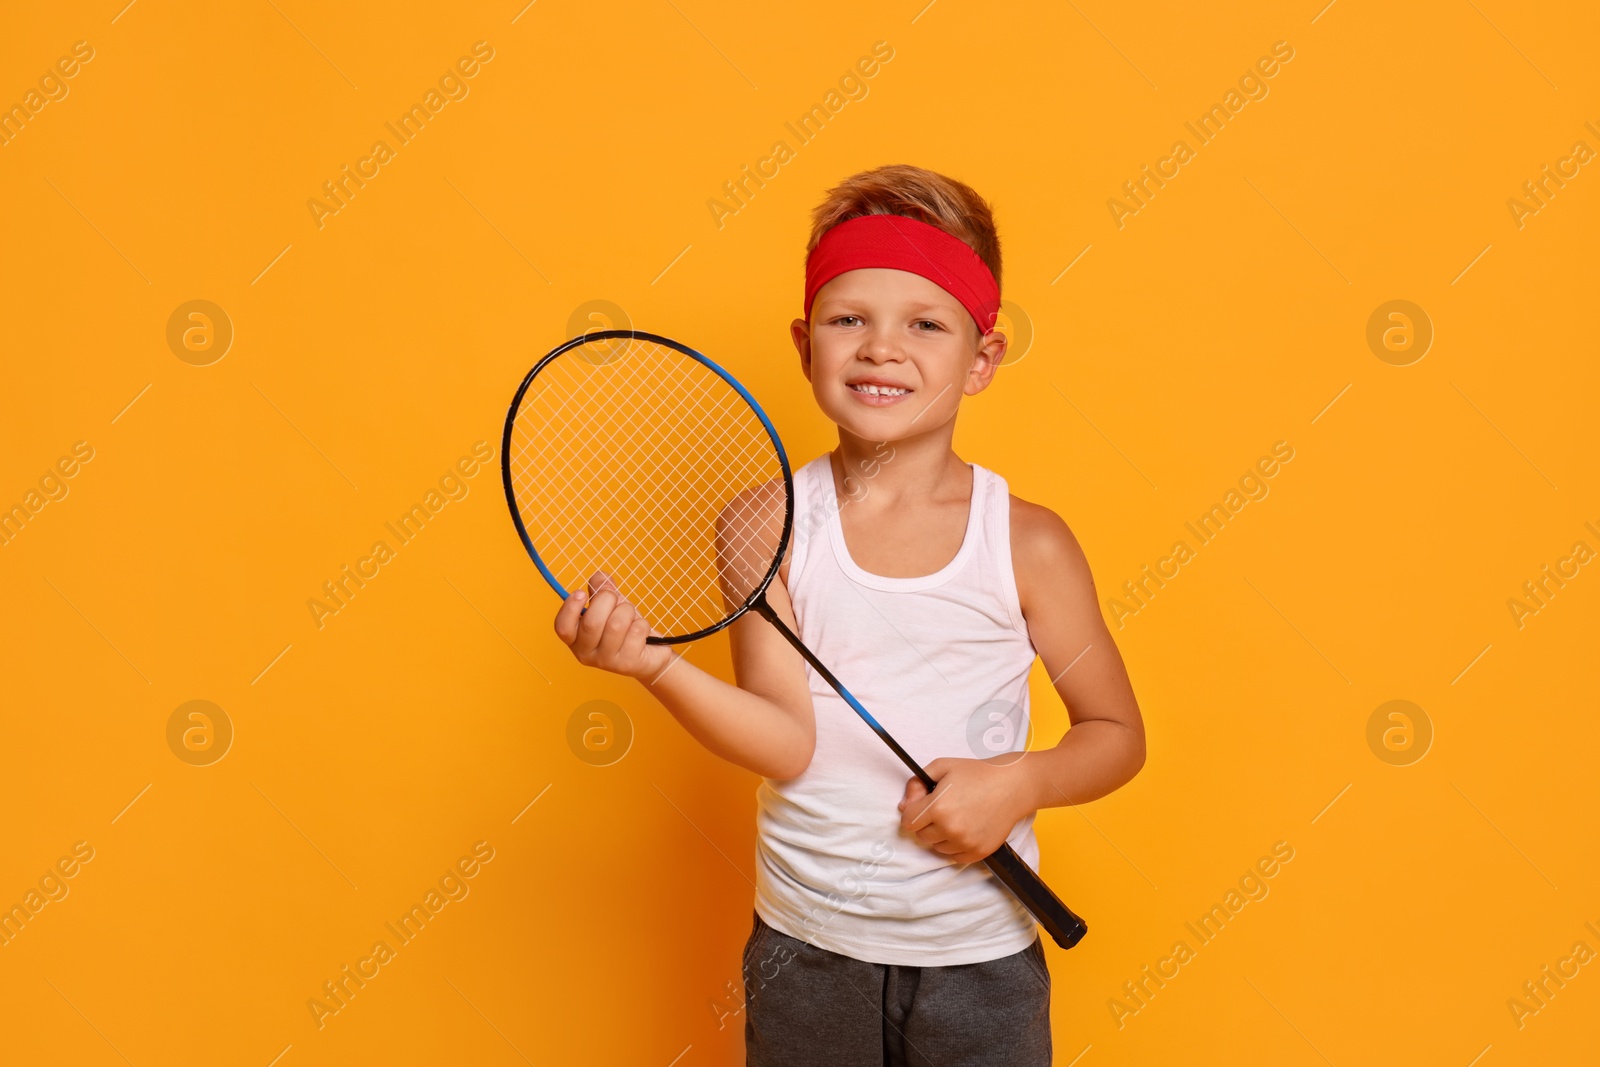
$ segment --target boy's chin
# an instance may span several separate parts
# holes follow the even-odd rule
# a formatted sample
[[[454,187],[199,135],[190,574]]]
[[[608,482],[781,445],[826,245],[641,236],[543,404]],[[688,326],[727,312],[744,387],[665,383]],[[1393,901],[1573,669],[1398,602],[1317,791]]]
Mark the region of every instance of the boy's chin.
[[[854,417],[831,418],[842,433],[847,433],[861,441],[893,443],[912,436],[923,427],[921,423],[911,424],[910,417],[896,413],[863,418],[858,415]]]
[[[876,442],[893,442],[933,428],[933,420],[920,417],[927,405],[919,389],[903,396],[892,403],[870,403],[859,400],[854,392],[844,391],[842,395],[816,397],[823,414],[842,431],[860,439]]]
[[[890,408],[875,408],[859,403],[847,395],[836,398],[830,398],[826,401],[819,401],[819,407],[830,420],[843,427],[852,428],[869,425],[879,426],[898,420],[899,412]]]

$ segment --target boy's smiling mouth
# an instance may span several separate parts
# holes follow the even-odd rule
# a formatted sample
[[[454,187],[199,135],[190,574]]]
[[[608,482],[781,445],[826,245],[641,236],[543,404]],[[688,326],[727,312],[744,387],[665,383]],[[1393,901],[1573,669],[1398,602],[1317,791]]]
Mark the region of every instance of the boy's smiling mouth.
[[[848,388],[864,402],[874,406],[883,406],[897,402],[915,391],[911,388],[885,379],[871,378],[861,378],[846,383]]]

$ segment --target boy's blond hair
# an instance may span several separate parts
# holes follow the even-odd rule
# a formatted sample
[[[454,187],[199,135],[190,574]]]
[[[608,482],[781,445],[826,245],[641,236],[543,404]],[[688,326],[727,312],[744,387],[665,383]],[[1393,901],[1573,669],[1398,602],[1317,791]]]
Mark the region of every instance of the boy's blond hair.
[[[1001,247],[989,204],[968,185],[930,170],[910,165],[887,165],[850,176],[829,190],[812,214],[812,229],[807,248],[808,255],[828,230],[841,223],[864,215],[887,214],[909,217],[934,226],[962,240],[978,254],[1000,284],[1001,276]]]

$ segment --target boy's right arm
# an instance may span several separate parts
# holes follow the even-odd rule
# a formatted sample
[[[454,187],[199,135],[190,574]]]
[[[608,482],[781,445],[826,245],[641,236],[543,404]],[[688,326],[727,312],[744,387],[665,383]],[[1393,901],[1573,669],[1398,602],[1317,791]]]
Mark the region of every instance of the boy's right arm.
[[[808,767],[815,749],[815,719],[803,659],[769,623],[749,611],[729,626],[736,685],[731,685],[684,660],[671,646],[647,644],[645,637],[654,631],[602,573],[591,579],[589,592],[570,595],[556,615],[555,630],[581,663],[638,679],[692,735],[713,754],[768,778],[793,779]],[[719,543],[719,561],[725,577],[743,570],[737,557],[745,554],[753,567],[760,558],[761,544],[775,544],[779,528],[755,530],[769,525],[764,514],[776,510],[763,503],[740,518],[735,546]],[[776,576],[764,595],[774,612],[795,632],[799,631],[784,582]],[[741,591],[726,585],[724,591],[736,603],[742,601]],[[761,521],[750,521],[755,510],[764,513]]]
[[[580,592],[568,597],[555,617],[555,630],[581,663],[638,679],[692,735],[714,754],[765,777],[784,779],[798,776],[809,764],[814,748],[815,730],[809,692],[802,674],[796,671],[799,684],[744,688],[728,684],[688,662],[666,645],[648,645],[644,638],[651,632],[644,619],[611,588],[601,587],[589,597]],[[738,634],[741,627],[763,627],[772,641],[783,640],[765,621],[746,616],[731,625],[737,665],[742,644],[746,660],[751,659],[751,646],[762,647],[762,641]],[[798,664],[798,655],[785,644],[785,648]]]

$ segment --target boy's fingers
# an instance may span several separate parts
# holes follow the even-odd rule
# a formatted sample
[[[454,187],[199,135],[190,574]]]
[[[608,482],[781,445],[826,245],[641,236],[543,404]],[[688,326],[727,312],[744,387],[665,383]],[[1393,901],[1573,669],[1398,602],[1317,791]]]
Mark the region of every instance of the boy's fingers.
[[[907,781],[900,804],[901,808],[914,797],[924,794],[926,791],[918,777],[912,775]]]
[[[930,797],[918,782],[918,790],[917,795],[907,798],[901,811],[901,825],[903,830],[914,834],[918,832],[918,824],[931,804]]]
[[[620,652],[625,663],[633,664],[642,660],[646,646],[646,638],[650,631],[647,623],[641,616],[635,615],[626,633]]]
[[[909,804],[927,795],[927,790],[919,778],[912,776],[908,781],[902,799],[899,803],[899,810],[904,811]]]
[[[603,591],[589,596],[586,610],[579,620],[576,639],[573,644],[574,651],[585,654],[593,653],[600,644],[604,635],[606,625],[614,609],[617,599],[615,593]]]
[[[580,591],[568,595],[555,617],[554,625],[555,631],[564,643],[570,646],[576,637],[582,610],[587,601],[587,593]]]
[[[598,571],[589,579],[588,585],[590,598],[607,589],[620,597],[620,592],[611,577],[604,572]]]
[[[979,846],[957,847],[953,842],[947,842],[935,849],[959,864],[971,864],[983,862],[994,850],[985,851]]]
[[[605,623],[596,648],[596,654],[603,658],[615,657],[619,652],[637,614],[629,603],[618,598]],[[603,593],[600,596],[611,596],[615,594]]]
[[[624,664],[631,663],[637,656],[636,646],[643,646],[643,620],[629,604],[623,602],[613,616],[612,624],[608,628],[607,640],[611,643],[614,655]]]

